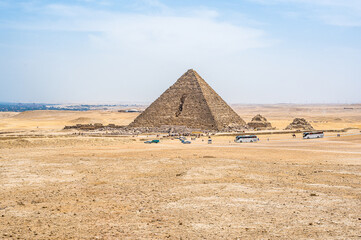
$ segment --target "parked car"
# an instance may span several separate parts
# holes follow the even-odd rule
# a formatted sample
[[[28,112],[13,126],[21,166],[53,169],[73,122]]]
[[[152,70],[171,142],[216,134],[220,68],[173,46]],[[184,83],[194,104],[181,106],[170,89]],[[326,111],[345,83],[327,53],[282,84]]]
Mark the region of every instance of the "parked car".
[[[146,141],[143,143],[150,144],[155,143],[159,143],[159,140],[148,140],[150,141]]]

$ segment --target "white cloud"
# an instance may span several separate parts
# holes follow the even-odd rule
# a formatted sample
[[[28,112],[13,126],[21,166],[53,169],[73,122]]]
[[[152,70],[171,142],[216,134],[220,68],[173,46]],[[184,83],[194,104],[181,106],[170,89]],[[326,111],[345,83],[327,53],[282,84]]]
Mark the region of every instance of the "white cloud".
[[[251,1],[270,5],[278,4],[288,6],[290,5],[299,10],[306,17],[312,16],[312,18],[319,19],[327,24],[339,26],[353,26],[351,27],[361,26],[361,0],[251,0]],[[296,13],[294,10],[292,16]]]
[[[27,49],[18,49],[15,55],[23,61],[17,64],[17,68],[27,67],[21,71],[11,72],[7,74],[20,82],[24,79],[33,79],[28,84],[33,87],[40,86],[54,93],[49,98],[69,99],[69,101],[82,99],[97,100],[117,99],[127,101],[143,100],[150,101],[189,68],[194,68],[202,72],[202,68],[224,68],[221,64],[234,61],[234,57],[243,53],[250,49],[263,48],[274,44],[263,30],[237,25],[220,19],[217,11],[206,9],[190,11],[167,10],[160,5],[161,11],[152,14],[142,13],[124,13],[113,11],[98,10],[79,6],[53,4],[44,6],[32,7],[33,11],[39,16],[37,21],[17,22],[8,22],[3,27],[16,29],[22,32],[31,32],[39,36],[36,43],[26,43]],[[54,34],[62,39],[54,41]],[[78,91],[85,86],[87,91]],[[62,40],[66,40],[68,44],[61,43]],[[84,42],[79,44],[79,39]]]
[[[330,6],[342,7],[346,7],[355,9],[360,9],[361,7],[361,2],[358,0],[252,0],[252,1],[261,3],[265,4],[290,3],[299,3],[303,4],[320,5],[331,7]]]
[[[331,25],[349,27],[361,27],[361,17],[353,17],[340,14],[324,14],[319,17],[325,22]]]
[[[122,49],[133,50],[134,54],[147,51],[156,52],[159,54],[179,53],[200,51],[204,53],[211,50],[213,54],[220,54],[240,51],[253,48],[265,47],[271,44],[271,41],[267,40],[265,32],[258,29],[240,26],[218,20],[219,13],[213,10],[199,10],[193,13],[181,14],[165,13],[153,15],[141,14],[127,14],[88,9],[83,7],[53,4],[38,9],[37,12],[51,18],[45,22],[19,22],[7,23],[8,27],[20,29],[47,31],[58,31],[89,32],[90,41],[95,47],[106,48],[113,51]],[[165,9],[162,4],[159,6],[156,1],[150,1],[152,5]]]
[[[308,49],[294,45],[289,48],[280,44],[273,48],[274,40],[268,39],[268,34],[260,28],[270,28],[264,25],[251,23],[242,17],[224,17],[223,12],[205,8],[181,9],[171,9],[166,6],[159,5],[157,1],[135,1],[140,7],[132,11],[127,8],[126,13],[107,7],[100,7],[95,0],[86,7],[60,4],[40,5],[38,1],[21,4],[23,15],[16,21],[0,22],[0,30],[11,28],[15,29],[8,38],[3,38],[0,57],[0,66],[1,78],[6,80],[6,87],[0,88],[0,96],[4,99],[13,99],[17,101],[142,101],[151,102],[189,68],[195,68],[223,98],[231,102],[306,102],[304,92],[311,92],[306,101],[335,101],[342,100],[359,101],[360,77],[360,52],[336,50],[325,43],[325,47]],[[301,11],[294,5],[296,1],[310,12],[329,13],[324,1],[316,5],[310,1],[295,0],[291,2],[292,17],[298,17]],[[268,0],[280,5],[282,0]],[[245,27],[250,25],[258,27]]]

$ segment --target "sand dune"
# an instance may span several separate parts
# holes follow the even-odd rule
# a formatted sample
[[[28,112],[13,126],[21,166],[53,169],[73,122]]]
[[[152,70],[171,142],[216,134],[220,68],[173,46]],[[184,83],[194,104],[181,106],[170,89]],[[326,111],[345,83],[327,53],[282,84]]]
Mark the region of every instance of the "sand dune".
[[[9,113],[8,117],[0,118],[0,130],[37,130],[41,129],[54,130],[59,130],[63,129],[67,125],[73,125],[79,123],[83,124],[90,123],[98,123],[107,124],[111,123],[119,125],[127,125],[140,113],[124,113],[108,111],[88,111],[84,112],[76,111],[65,111],[47,110],[45,111],[29,111],[20,113],[10,114]]]
[[[86,117],[79,117],[75,119],[69,121],[69,123],[82,124],[86,124],[93,123],[102,122],[97,119],[93,119]]]

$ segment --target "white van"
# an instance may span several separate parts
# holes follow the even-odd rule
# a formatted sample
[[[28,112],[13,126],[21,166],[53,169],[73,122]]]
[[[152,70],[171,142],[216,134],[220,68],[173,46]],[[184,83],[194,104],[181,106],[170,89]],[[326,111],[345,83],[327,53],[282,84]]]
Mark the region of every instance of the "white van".
[[[304,139],[308,139],[323,138],[324,137],[324,133],[322,132],[306,132],[304,134],[303,132],[303,137]]]
[[[242,136],[237,136],[234,141],[238,143],[252,142],[256,142],[260,140],[259,139],[256,135],[240,135]]]

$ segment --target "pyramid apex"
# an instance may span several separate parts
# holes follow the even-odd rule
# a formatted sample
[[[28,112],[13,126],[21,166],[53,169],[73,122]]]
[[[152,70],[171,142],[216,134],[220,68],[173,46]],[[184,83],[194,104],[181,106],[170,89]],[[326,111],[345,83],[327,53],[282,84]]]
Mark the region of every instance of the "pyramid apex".
[[[193,69],[188,69],[186,73],[183,75],[190,75],[196,77],[197,80],[199,76],[200,77],[198,73]]]

